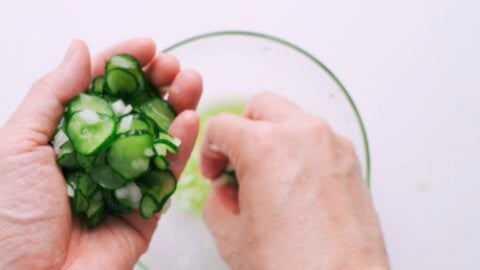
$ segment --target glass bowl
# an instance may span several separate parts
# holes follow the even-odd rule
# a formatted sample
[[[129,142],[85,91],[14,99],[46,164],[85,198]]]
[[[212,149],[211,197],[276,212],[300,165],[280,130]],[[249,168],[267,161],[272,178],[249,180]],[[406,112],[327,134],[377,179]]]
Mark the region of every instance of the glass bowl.
[[[205,123],[205,119],[224,109],[228,111],[233,107],[224,104],[233,104],[234,111],[238,111],[239,104],[245,104],[249,98],[259,92],[270,91],[287,97],[308,112],[321,116],[331,125],[335,132],[349,138],[353,143],[361,164],[367,185],[370,185],[370,160],[367,136],[360,114],[347,90],[329,69],[313,55],[290,42],[265,34],[241,31],[222,31],[198,35],[179,42],[163,50],[178,58],[183,68],[192,68],[198,70],[202,75],[204,83],[204,92],[198,109],[203,116],[202,127]],[[178,194],[174,194],[172,206],[168,213],[162,217],[148,252],[140,260],[137,269],[227,269],[217,254],[215,244],[198,212],[208,184],[191,180],[198,176],[198,149],[193,154],[186,171],[180,180]],[[191,183],[202,185],[202,193],[190,188]],[[197,204],[189,207],[192,202]]]

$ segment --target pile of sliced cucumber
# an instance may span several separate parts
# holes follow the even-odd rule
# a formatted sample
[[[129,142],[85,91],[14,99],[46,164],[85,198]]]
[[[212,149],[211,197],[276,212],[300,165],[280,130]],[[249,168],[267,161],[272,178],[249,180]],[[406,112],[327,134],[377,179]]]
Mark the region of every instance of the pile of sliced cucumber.
[[[168,128],[176,116],[175,110],[159,95],[157,89],[147,80],[139,63],[134,57],[124,54],[118,54],[110,58],[105,67],[105,75],[95,78],[87,91],[74,98],[67,106],[51,142],[55,150],[57,161],[64,174],[73,210],[85,218],[88,226],[93,227],[99,224],[106,214],[118,215],[138,210],[143,217],[147,219],[167,206],[170,197],[176,189],[176,179],[169,169],[167,154],[178,152],[181,141],[168,133]]]

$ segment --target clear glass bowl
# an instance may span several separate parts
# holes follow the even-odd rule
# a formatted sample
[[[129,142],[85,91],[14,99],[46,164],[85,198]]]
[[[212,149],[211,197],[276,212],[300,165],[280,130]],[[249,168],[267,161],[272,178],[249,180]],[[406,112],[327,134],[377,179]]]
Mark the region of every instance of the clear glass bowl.
[[[263,91],[270,91],[285,96],[302,107],[306,111],[320,116],[328,121],[336,133],[346,136],[353,142],[363,170],[367,184],[370,184],[370,160],[367,136],[360,114],[347,90],[329,69],[310,53],[291,43],[273,36],[258,33],[241,31],[222,31],[203,34],[186,39],[163,50],[174,55],[179,59],[183,68],[194,68],[202,74],[204,82],[204,92],[199,107],[200,112],[213,104],[220,104],[225,101],[245,102],[256,93]],[[227,269],[218,257],[214,242],[200,217],[181,210],[176,197],[167,215],[163,216],[148,252],[142,257],[142,261],[136,268],[147,269]]]

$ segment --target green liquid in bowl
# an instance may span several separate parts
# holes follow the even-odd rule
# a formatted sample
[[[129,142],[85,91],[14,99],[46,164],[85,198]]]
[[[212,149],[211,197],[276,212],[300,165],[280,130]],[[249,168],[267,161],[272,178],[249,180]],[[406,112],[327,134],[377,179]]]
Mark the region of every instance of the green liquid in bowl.
[[[192,214],[201,214],[209,191],[209,180],[204,178],[201,173],[200,166],[200,151],[206,126],[209,120],[215,116],[223,112],[239,115],[241,115],[245,107],[245,102],[233,100],[225,100],[213,104],[200,111],[200,123],[199,134],[192,154],[181,177],[174,197],[175,201],[180,208],[185,211]]]

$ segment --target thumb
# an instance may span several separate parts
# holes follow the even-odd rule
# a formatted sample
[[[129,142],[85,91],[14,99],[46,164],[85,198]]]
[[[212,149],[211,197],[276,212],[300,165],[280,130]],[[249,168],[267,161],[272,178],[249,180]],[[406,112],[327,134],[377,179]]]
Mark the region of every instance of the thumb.
[[[90,80],[90,58],[88,49],[84,42],[75,39],[71,44],[61,64],[48,74],[36,81],[27,95],[12,116],[5,125],[6,128],[12,128],[16,130],[21,130],[23,134],[28,134],[34,142],[40,145],[47,144],[64,110],[64,105],[83,90],[87,88]]]

